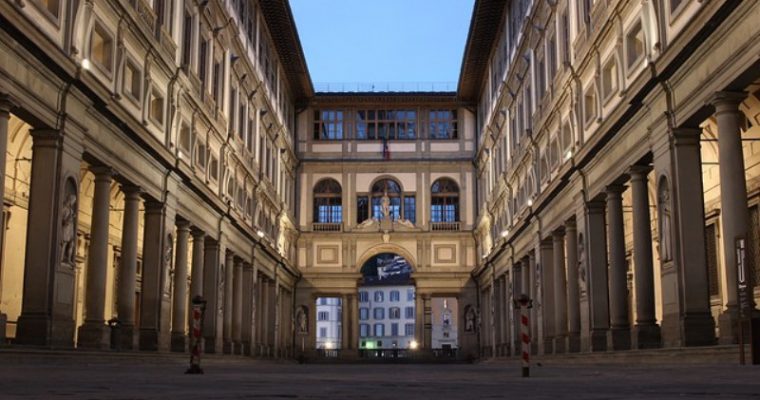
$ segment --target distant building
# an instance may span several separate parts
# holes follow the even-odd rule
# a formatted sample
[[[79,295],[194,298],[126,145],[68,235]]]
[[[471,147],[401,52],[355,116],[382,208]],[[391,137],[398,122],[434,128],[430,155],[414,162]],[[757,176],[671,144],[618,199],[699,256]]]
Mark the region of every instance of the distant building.
[[[432,349],[456,349],[458,346],[458,326],[456,322],[458,317],[457,308],[457,303],[455,298],[432,298]]]
[[[341,347],[342,315],[342,303],[340,298],[321,297],[317,299],[316,341],[318,349],[338,349]]]

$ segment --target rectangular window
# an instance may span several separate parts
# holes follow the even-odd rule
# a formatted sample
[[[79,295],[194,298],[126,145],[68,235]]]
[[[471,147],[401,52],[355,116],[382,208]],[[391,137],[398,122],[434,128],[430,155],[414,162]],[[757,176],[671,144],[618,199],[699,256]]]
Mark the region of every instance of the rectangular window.
[[[90,55],[91,61],[105,73],[110,74],[113,70],[113,54],[114,48],[113,39],[109,32],[99,23],[99,22],[95,21],[90,41]]]
[[[329,312],[325,311],[322,311],[318,312],[318,320],[321,321],[325,321],[329,320]]]
[[[344,115],[343,111],[329,110],[316,110],[314,113],[314,130],[313,134],[314,140],[342,140],[344,137]]]
[[[391,326],[391,336],[398,336],[399,334],[399,328],[398,323],[392,323]]]
[[[327,336],[327,328],[325,327],[321,327],[319,332],[319,336],[322,338],[328,337]]]
[[[213,69],[213,75],[212,80],[213,84],[212,91],[212,95],[217,104],[217,107],[221,107],[222,96],[223,86],[223,80],[221,62],[214,62]]]
[[[356,122],[355,123],[356,139],[365,140],[400,139],[404,140],[417,138],[417,112],[414,110],[358,110],[355,115]]]
[[[407,288],[407,301],[414,301],[415,299],[415,292],[413,288],[409,288],[408,290]]]
[[[611,57],[605,64],[602,70],[602,98],[606,101],[610,99],[613,94],[617,91],[617,66],[614,57]]]
[[[373,318],[377,320],[381,320],[385,318],[385,309],[383,308],[378,307],[373,309]]]
[[[151,94],[150,107],[149,112],[149,116],[154,123],[160,127],[162,127],[164,123],[164,99],[161,93],[154,89]]]
[[[189,125],[183,121],[180,128],[178,141],[180,149],[184,154],[190,154],[191,150],[191,131]]]
[[[195,159],[195,165],[201,168],[201,170],[205,170],[206,164],[207,150],[205,144],[200,140],[196,140]]]
[[[401,317],[401,315],[400,308],[396,307],[393,307],[389,308],[389,314],[388,318],[391,319],[400,319]]]
[[[198,70],[199,78],[201,85],[201,95],[204,96],[207,90],[207,66],[208,42],[207,40],[203,40],[199,47]]]
[[[367,196],[357,196],[357,223],[361,223],[369,219],[369,202]]]
[[[383,302],[384,300],[384,292],[382,291],[375,291],[374,294],[374,301],[377,302]]]
[[[431,110],[428,115],[428,135],[430,139],[458,139],[457,124],[457,114],[456,110]]]
[[[625,43],[626,65],[629,71],[631,69],[643,58],[645,42],[641,21],[639,19],[626,35]]]
[[[359,302],[367,303],[369,300],[368,292],[364,291],[360,291],[362,292],[359,292]]]
[[[193,27],[193,18],[188,9],[184,9],[183,22],[182,49],[182,65],[187,72],[191,63],[191,51],[192,47]]]
[[[374,336],[377,337],[381,337],[385,336],[384,325],[385,324],[375,324],[374,327]]]
[[[141,95],[142,83],[141,70],[129,57],[124,64],[124,71],[122,92],[133,101],[139,104]]]
[[[415,311],[413,306],[407,306],[409,307],[405,307],[405,318],[410,319],[416,318],[415,317]]]
[[[408,323],[406,324],[405,325],[405,336],[414,336],[415,334],[415,325],[412,323]]]
[[[596,105],[595,90],[593,86],[589,87],[584,95],[584,110],[583,108],[584,116],[584,121],[585,125],[588,125],[593,122],[593,121],[596,116]]]
[[[369,336],[369,330],[370,326],[367,324],[360,324],[360,337],[362,337],[364,338]]]
[[[562,49],[561,47],[562,55],[562,62],[569,65],[570,61],[570,56],[569,33],[569,26],[568,11],[564,10],[561,17],[561,37]]]
[[[364,307],[363,307],[359,309],[359,319],[362,320],[367,320],[369,317],[369,309]]]
[[[395,290],[392,290],[390,293],[390,301],[392,302],[396,302],[400,301],[400,295],[399,291]]]
[[[416,200],[415,196],[411,195],[412,196],[404,196],[404,208],[403,212],[404,218],[414,224],[416,223]]]
[[[52,17],[56,20],[58,20],[60,15],[60,0],[36,0],[36,3],[46,12]]]

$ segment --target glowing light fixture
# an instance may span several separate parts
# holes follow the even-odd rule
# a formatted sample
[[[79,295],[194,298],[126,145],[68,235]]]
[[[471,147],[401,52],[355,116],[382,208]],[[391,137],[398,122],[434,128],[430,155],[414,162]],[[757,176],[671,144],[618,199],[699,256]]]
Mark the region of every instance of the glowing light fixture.
[[[412,340],[409,345],[411,350],[416,350],[418,347],[418,342],[416,340]]]
[[[565,154],[565,160],[570,160],[568,159],[572,158],[573,154],[571,149],[569,149]]]
[[[261,238],[263,238],[265,235],[263,231],[262,230],[258,230],[257,233],[257,235]]]
[[[529,207],[533,205],[533,201],[532,199],[528,199],[527,204]]]
[[[501,233],[501,237],[507,237],[509,235],[509,231],[505,229]]]
[[[86,70],[90,70],[91,66],[89,59],[83,59],[81,63],[82,68]]]

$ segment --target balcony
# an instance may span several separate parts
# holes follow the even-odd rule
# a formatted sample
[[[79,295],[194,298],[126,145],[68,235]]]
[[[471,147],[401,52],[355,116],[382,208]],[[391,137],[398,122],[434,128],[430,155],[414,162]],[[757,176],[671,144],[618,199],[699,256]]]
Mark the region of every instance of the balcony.
[[[460,230],[460,222],[431,222],[431,231],[441,231],[454,232]]]
[[[341,232],[342,223],[312,223],[312,231],[317,232]]]

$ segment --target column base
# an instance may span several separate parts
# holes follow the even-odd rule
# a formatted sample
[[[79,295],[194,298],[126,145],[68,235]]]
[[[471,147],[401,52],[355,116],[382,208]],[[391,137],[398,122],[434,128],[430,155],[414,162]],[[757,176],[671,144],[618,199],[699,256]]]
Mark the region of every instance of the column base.
[[[602,352],[607,351],[607,335],[608,330],[592,330],[589,343],[591,352]]]
[[[566,352],[567,336],[565,335],[561,335],[554,337],[553,344],[554,354],[561,354]]]
[[[661,348],[661,333],[659,325],[637,325],[632,329],[632,348],[637,349],[642,349]]]
[[[138,347],[136,343],[137,336],[137,332],[134,325],[121,325],[121,331],[119,345],[120,349],[125,350],[134,350]]]
[[[171,344],[170,348],[172,352],[187,352],[187,336],[182,332],[171,332]]]
[[[739,318],[737,307],[733,306],[728,308],[721,313],[718,319],[719,333],[719,344],[724,345],[737,344],[739,336],[738,322]]]
[[[15,343],[23,345],[46,346],[60,348],[74,348],[74,335],[76,328],[74,320],[56,320],[44,315],[39,315],[23,314],[19,317],[18,322]]]
[[[139,332],[139,350],[144,351],[159,351],[159,336],[157,331],[153,329],[141,329]]]
[[[708,346],[716,344],[715,329],[715,321],[708,312],[703,314],[688,314],[683,317],[681,323],[681,337],[683,346]]]
[[[543,353],[544,355],[553,354],[554,350],[553,346],[554,338],[549,337],[545,337],[544,340]]]
[[[229,339],[225,339],[223,342],[223,350],[222,348],[223,354],[232,354],[234,345],[233,344]]]
[[[567,351],[571,353],[575,353],[580,352],[581,348],[581,342],[579,333],[569,333],[567,337],[567,343],[566,347]]]
[[[611,328],[608,332],[608,348],[614,351],[631,350],[631,331],[630,327],[621,327],[619,328]]]
[[[102,350],[110,348],[111,338],[111,329],[102,321],[86,321],[78,330],[78,340],[77,347],[80,348],[97,349]]]

